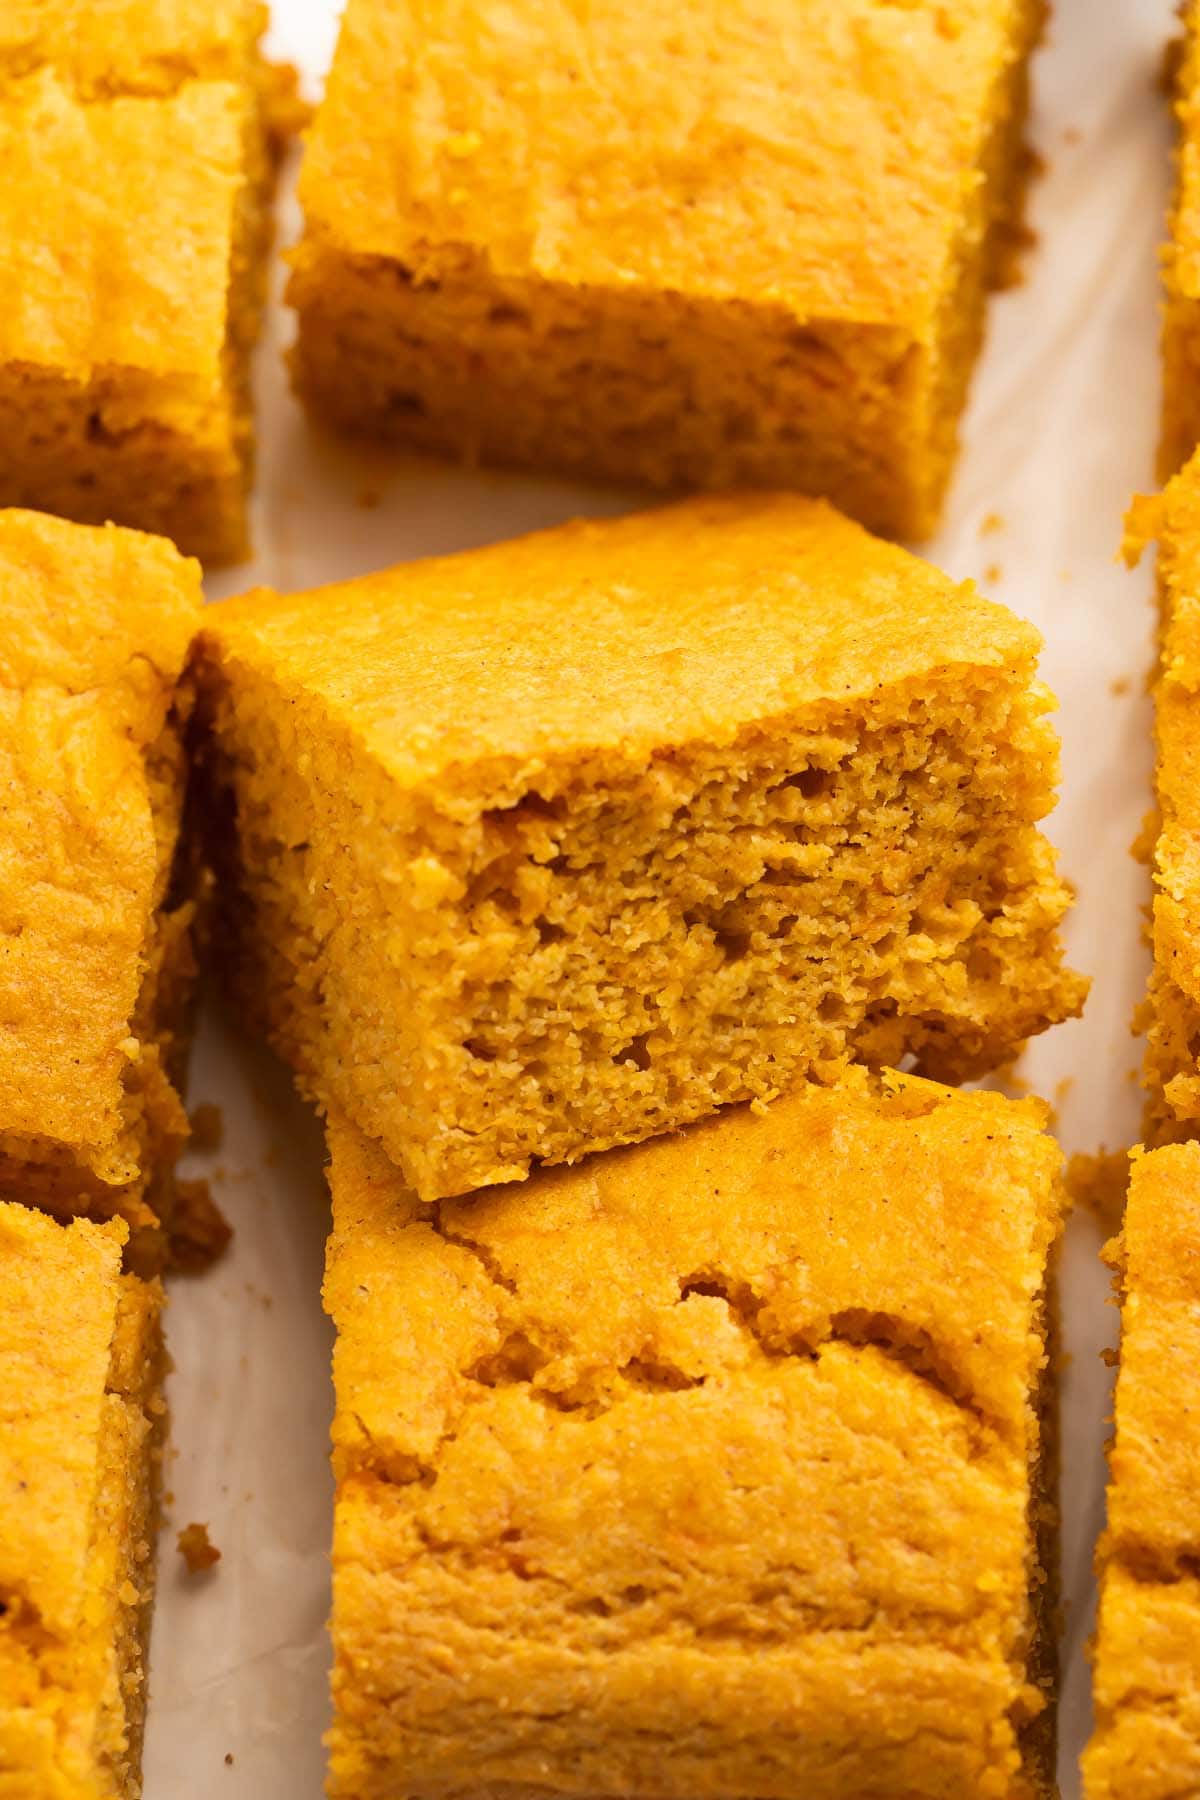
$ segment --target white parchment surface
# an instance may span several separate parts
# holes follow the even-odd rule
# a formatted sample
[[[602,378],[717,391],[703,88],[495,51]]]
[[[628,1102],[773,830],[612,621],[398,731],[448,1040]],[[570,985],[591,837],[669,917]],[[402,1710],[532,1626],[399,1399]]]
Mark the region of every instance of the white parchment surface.
[[[1067,931],[1072,961],[1096,979],[1085,1017],[1038,1040],[1021,1073],[1057,1106],[1067,1150],[1126,1144],[1137,1134],[1136,1048],[1128,1024],[1145,978],[1139,927],[1148,884],[1127,853],[1149,801],[1150,716],[1143,685],[1151,648],[1150,573],[1127,574],[1114,560],[1129,495],[1150,485],[1159,389],[1157,346],[1158,258],[1168,183],[1169,129],[1158,77],[1172,22],[1171,0],[1057,0],[1047,46],[1037,64],[1034,140],[1049,166],[1034,191],[1030,218],[1040,237],[1021,287],[996,300],[946,527],[928,554],[1036,622],[1046,637],[1044,674],[1061,699],[1064,796],[1051,826],[1080,897]],[[175,1283],[168,1317],[173,1435],[153,1656],[145,1800],[318,1800],[322,1788],[331,1487],[327,1469],[330,1334],[318,1301],[326,1207],[320,1133],[269,1059],[240,1040],[235,1024],[210,1007],[202,1021],[190,1099],[218,1102],[226,1127],[219,1149],[189,1158],[189,1172],[207,1173],[238,1234],[229,1256],[205,1277]],[[254,564],[220,577],[214,596],[263,580],[286,590],[503,537],[582,512],[619,511],[628,497],[574,486],[446,469],[348,448],[309,429],[289,395],[279,359],[291,321],[277,304],[260,357],[261,455]],[[1070,1226],[1066,1272],[1065,1493],[1064,1795],[1077,1796],[1076,1759],[1086,1730],[1092,1546],[1102,1517],[1107,1375],[1098,1355],[1116,1331],[1097,1225],[1084,1215]],[[273,49],[299,63],[314,95],[333,48],[336,0],[274,0]],[[205,1520],[223,1558],[211,1576],[188,1577],[173,1547],[176,1528]],[[283,238],[296,231],[291,197],[283,200]]]

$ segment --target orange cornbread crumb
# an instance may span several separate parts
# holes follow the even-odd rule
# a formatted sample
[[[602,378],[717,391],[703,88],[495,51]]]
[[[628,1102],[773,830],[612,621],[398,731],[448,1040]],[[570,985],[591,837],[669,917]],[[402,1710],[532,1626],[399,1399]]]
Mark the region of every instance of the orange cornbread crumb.
[[[1062,970],[1056,929],[1069,900],[1036,822],[1051,806],[1057,754],[1030,626],[815,502],[788,497],[701,499],[661,511],[564,528],[289,598],[263,592],[206,609],[196,669],[212,800],[213,839],[238,990],[312,1093],[380,1140],[424,1199],[524,1177],[533,1158],[552,1163],[673,1128],[727,1103],[772,1095],[798,1074],[830,1081],[853,1058],[896,1065],[911,1052],[926,1072],[960,1077],[1001,1064],[1024,1038],[1079,1008],[1085,985]]]
[[[877,1094],[861,1074],[837,1091],[800,1087],[758,1115],[743,1107],[685,1132],[462,1200],[422,1206],[375,1147],[331,1120],[333,1221],[324,1291],[335,1329],[334,1707],[329,1792],[340,1800],[507,1793],[757,1795],[767,1800],[860,1800],[861,1795],[1047,1797],[1052,1790],[1053,1414],[1043,1409],[1048,1363],[1047,1267],[1060,1225],[1059,1154],[1036,1106],[895,1077]]]
[[[0,1203],[0,1792],[27,1800],[137,1800],[146,1688],[145,1656],[154,1581],[153,1546],[163,1412],[159,1285],[120,1273],[125,1224],[63,1224],[15,1203]]]
[[[213,1568],[221,1559],[221,1551],[211,1542],[207,1525],[202,1522],[191,1522],[177,1533],[177,1546],[190,1574],[203,1573]]]
[[[1194,1399],[1196,1365],[1200,1355],[1200,1145],[1187,1143],[1134,1154],[1123,1232],[1108,1249],[1122,1292],[1122,1335],[1108,1495],[1108,1525],[1099,1550],[1100,1605],[1094,1657],[1095,1733],[1083,1761],[1085,1800],[1168,1800],[1200,1790],[1200,1582],[1195,1551],[1200,1535],[1200,1432]]]
[[[200,611],[199,569],[163,540],[113,528],[87,528],[20,511],[0,511],[0,1095],[0,1195],[37,1202],[57,1212],[122,1213],[148,1244],[169,1208],[171,1164],[187,1133],[177,1091],[193,966],[190,940],[194,903],[176,863],[185,770],[174,691]]]
[[[307,232],[294,257],[290,297],[300,316],[294,376],[308,402],[343,426],[470,459],[565,470],[663,487],[787,486],[824,494],[877,530],[914,538],[933,530],[956,450],[957,422],[983,330],[986,286],[1001,274],[1027,168],[1020,151],[1029,58],[1044,15],[1042,0],[804,0],[696,0],[683,16],[673,0],[592,0],[585,19],[556,0],[350,0],[301,178]]]

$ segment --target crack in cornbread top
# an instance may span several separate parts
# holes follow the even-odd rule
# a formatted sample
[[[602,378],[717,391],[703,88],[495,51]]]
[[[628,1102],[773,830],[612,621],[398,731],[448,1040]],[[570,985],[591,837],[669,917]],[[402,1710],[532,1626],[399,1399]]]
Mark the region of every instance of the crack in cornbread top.
[[[741,728],[816,702],[847,703],[964,665],[1000,681],[1032,682],[1040,639],[1035,629],[897,547],[881,543],[822,503],[787,496],[703,498],[618,520],[580,521],[495,547],[412,564],[288,598],[262,590],[207,610],[203,637],[214,660],[245,667],[272,684],[287,705],[316,704],[371,753],[403,788],[440,775],[472,786],[471,766],[494,762],[525,782],[556,760],[609,750],[626,763],[689,741],[731,742]]]
[[[516,1195],[503,1188],[426,1207],[409,1195],[382,1154],[346,1125],[331,1125],[335,1222],[326,1298],[339,1330],[337,1455],[343,1472],[361,1464],[402,1481],[427,1470],[479,1391],[519,1380],[553,1407],[595,1416],[615,1404],[629,1387],[688,1388],[753,1368],[765,1377],[780,1359],[812,1357],[830,1342],[881,1350],[1023,1462],[1028,1443],[1030,1393],[1043,1357],[1033,1334],[1048,1249],[1058,1227],[1057,1150],[1041,1130],[1042,1110],[989,1095],[959,1095],[911,1077],[892,1077],[880,1096],[863,1075],[834,1090],[800,1087],[759,1114],[743,1107],[679,1135],[538,1174]]]
[[[145,758],[162,730],[200,608],[200,569],[163,540],[111,527],[92,529],[13,509],[0,512],[0,789],[5,823],[0,835],[0,1151],[7,1133],[61,1143],[92,1153],[101,1165],[122,1132],[123,1073],[140,1048],[131,1036],[150,918],[163,874]]]
[[[1040,1296],[1059,1219],[1058,1156],[1037,1108],[894,1076],[881,1094],[862,1076],[836,1091],[800,1087],[760,1115],[742,1110],[680,1135],[534,1176],[525,1188],[421,1207],[373,1145],[332,1120],[334,1218],[325,1295],[337,1326],[333,1792],[370,1795],[525,1782],[594,1793],[716,1794],[979,1793],[1019,1793],[1020,1725],[1043,1705],[1028,1669],[1039,1573],[1032,1541],[1039,1380],[1045,1365]]]
[[[475,251],[498,273],[617,288],[644,284],[685,294],[754,300],[788,307],[799,319],[860,321],[909,333],[931,331],[949,260],[1005,73],[1025,49],[1025,8],[1003,0],[702,0],[682,13],[673,0],[515,0],[350,0],[330,80],[305,164],[301,195],[312,232],[357,255],[397,258],[421,279],[435,279],[450,254]]]

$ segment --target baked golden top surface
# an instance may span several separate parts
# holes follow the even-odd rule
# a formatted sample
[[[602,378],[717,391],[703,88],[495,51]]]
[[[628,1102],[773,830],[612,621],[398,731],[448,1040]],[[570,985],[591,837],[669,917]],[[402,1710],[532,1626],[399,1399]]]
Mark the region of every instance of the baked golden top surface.
[[[593,1793],[637,1791],[634,1774],[661,1752],[660,1793],[723,1793],[858,1792],[837,1767],[888,1754],[896,1792],[1018,1792],[1016,1720],[1038,1704],[1026,1675],[1034,1568],[1027,1513],[1043,1347],[1037,1307],[1058,1218],[1057,1149],[1039,1128],[1040,1110],[900,1077],[884,1099],[858,1080],[835,1092],[802,1086],[760,1116],[740,1109],[687,1132],[432,1208],[417,1206],[379,1151],[336,1121],[330,1129],[334,1207],[325,1296],[336,1330],[335,1792],[410,1790],[436,1792],[447,1780],[561,1782],[563,1770]]]
[[[437,1448],[472,1382],[466,1372],[499,1346],[496,1328],[512,1304],[530,1338],[548,1350],[533,1385],[553,1395],[620,1379],[635,1361],[676,1364],[691,1377],[758,1362],[764,1344],[802,1354],[855,1329],[850,1317],[887,1319],[879,1329],[1011,1444],[1024,1444],[1031,1383],[1040,1355],[1029,1339],[1049,1244],[1057,1229],[1056,1148],[1044,1133],[1042,1109],[989,1094],[964,1094],[910,1077],[897,1077],[883,1098],[871,1095],[864,1077],[833,1090],[801,1085],[760,1114],[738,1107],[686,1132],[537,1174],[517,1190],[501,1187],[437,1205],[435,1226],[380,1152],[350,1127],[332,1125],[334,1225],[327,1297],[338,1330],[339,1448],[385,1472],[395,1459],[427,1457]]]
[[[0,11],[0,84],[48,63],[84,95],[169,92],[186,80],[201,77],[231,77],[240,71],[249,45],[263,25],[262,10],[256,0],[6,0]]]
[[[930,324],[989,118],[993,86],[1017,51],[1022,9],[1014,0],[803,0],[699,0],[684,10],[669,0],[350,0],[325,101],[304,167],[302,197],[312,229],[352,253],[390,256],[419,269],[447,247],[478,252],[499,273],[615,288],[635,286],[783,304],[802,318],[872,323],[920,332]]]
[[[79,1624],[94,1516],[102,1418],[121,1292],[122,1223],[100,1226],[79,1220],[65,1227],[17,1203],[0,1203],[0,1598],[10,1605],[15,1595],[56,1635],[67,1635]]]
[[[126,97],[82,103],[50,66],[0,87],[0,293],[0,360],[50,368],[76,380],[114,371],[201,385],[204,401],[221,380],[235,207],[242,176],[242,92],[234,82],[192,82],[165,98]],[[106,409],[96,429],[117,434],[126,421],[118,405]],[[146,395],[127,389],[121,396],[136,421]],[[196,395],[183,392],[178,404],[197,406]]]
[[[200,608],[200,569],[163,540],[112,527],[90,528],[16,510],[0,513],[0,987],[0,1131],[95,1149],[119,1133],[124,1069],[139,1047],[130,1034],[159,862],[146,757],[162,728]]]
[[[1200,1145],[1190,1142],[1135,1156],[1119,1252],[1124,1278],[1120,1368],[1116,1400],[1116,1433],[1111,1455],[1112,1482],[1108,1500],[1109,1547],[1118,1559],[1130,1562],[1144,1575],[1170,1579],[1187,1569],[1191,1574],[1200,1540],[1200,1423],[1194,1423],[1195,1372],[1200,1355]]]
[[[885,686],[928,678],[958,666],[1031,677],[1040,639],[1033,628],[899,548],[877,540],[821,503],[784,495],[698,499],[617,520],[577,522],[494,547],[410,565],[288,598],[260,591],[206,610],[205,633],[219,659],[246,663],[278,685],[281,702],[307,695],[373,753],[402,784],[498,758],[528,766],[600,750],[631,758],[687,741],[729,742],[742,727],[812,704],[859,703]]]

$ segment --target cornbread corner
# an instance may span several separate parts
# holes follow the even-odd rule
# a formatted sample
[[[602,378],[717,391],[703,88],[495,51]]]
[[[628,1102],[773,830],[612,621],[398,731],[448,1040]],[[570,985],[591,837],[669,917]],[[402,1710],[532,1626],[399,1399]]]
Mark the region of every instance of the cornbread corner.
[[[892,1075],[877,1093],[859,1070],[840,1089],[797,1088],[759,1115],[743,1107],[679,1134],[462,1200],[422,1206],[379,1150],[342,1122],[331,1121],[333,1218],[325,1301],[335,1323],[334,1725],[328,1791],[339,1800],[528,1794],[760,1796],[760,1800],[1051,1795],[1056,1571],[1050,1267],[1060,1222],[1059,1156],[1038,1106]]]
[[[1200,1355],[1200,1145],[1188,1142],[1134,1155],[1123,1233],[1109,1249],[1123,1291],[1121,1352],[1108,1492],[1108,1523],[1099,1554],[1100,1604],[1094,1658],[1095,1732],[1083,1760],[1085,1800],[1170,1800],[1200,1791],[1200,1581],[1195,1550],[1200,1537],[1200,1430],[1194,1406],[1195,1372]]]
[[[245,510],[253,437],[248,363],[264,298],[276,85],[256,48],[266,10],[249,0],[111,0],[100,10],[79,0],[7,0],[0,12],[0,399],[0,504],[34,507],[93,524],[109,520],[170,536],[185,550],[213,563],[235,560],[247,552]]]
[[[1200,444],[1200,40],[1196,0],[1181,0],[1182,40],[1175,49],[1174,102],[1178,131],[1174,197],[1164,264],[1165,298],[1163,321],[1163,412],[1158,471],[1164,481],[1179,469]]]
[[[146,1689],[145,1658],[154,1583],[154,1542],[163,1418],[159,1283],[120,1273],[124,1223],[58,1222],[18,1203],[0,1204],[0,1792],[18,1800],[137,1800]]]
[[[325,98],[311,135],[300,184],[306,222],[288,290],[300,322],[292,373],[303,399],[336,424],[439,453],[671,488],[775,486],[822,493],[878,531],[916,539],[933,531],[957,448],[957,423],[984,328],[986,287],[1001,275],[1021,199],[1028,62],[1044,17],[1043,0],[805,0],[699,0],[683,14],[671,0],[593,0],[584,23],[568,8],[523,0],[349,0]]]
[[[1194,1134],[1200,1117],[1200,864],[1195,847],[1200,840],[1200,719],[1196,707],[1200,684],[1200,457],[1194,457],[1158,498],[1142,504],[1131,518],[1131,548],[1137,553],[1150,538],[1157,538],[1161,633],[1159,666],[1155,683],[1156,801],[1152,863],[1154,889],[1151,934],[1153,965],[1142,1017],[1146,1038],[1143,1078],[1147,1096],[1144,1123],[1145,1140],[1153,1145]]]
[[[261,592],[206,609],[196,663],[212,840],[236,986],[311,1093],[382,1143],[424,1200],[525,1176],[534,1160],[553,1163],[671,1129],[731,1102],[769,1097],[801,1074],[831,1081],[852,1058],[895,1065],[911,1053],[928,1073],[960,1078],[1002,1063],[1026,1036],[1079,1009],[1085,984],[1061,968],[1057,928],[1070,898],[1035,822],[1051,807],[1058,755],[1032,627],[812,500],[762,496],[704,499],[615,521],[588,522],[290,597]]]
[[[174,692],[200,612],[199,569],[165,541],[113,527],[91,528],[12,509],[0,516],[0,1196],[33,1201],[55,1213],[122,1214],[135,1233],[130,1250],[153,1261],[162,1248],[159,1224],[169,1222],[171,1164],[188,1131],[178,1093],[193,965],[190,935],[196,900],[177,848],[185,776]]]

